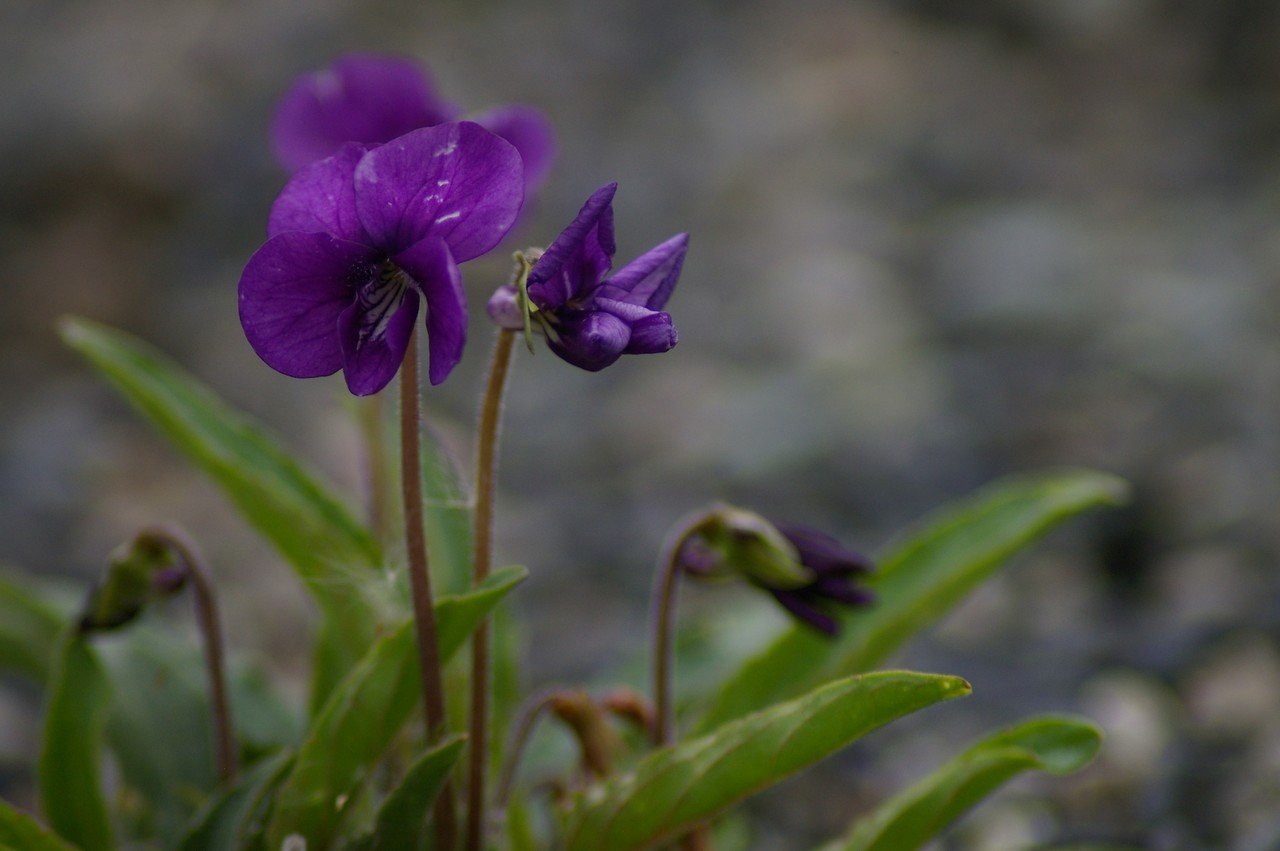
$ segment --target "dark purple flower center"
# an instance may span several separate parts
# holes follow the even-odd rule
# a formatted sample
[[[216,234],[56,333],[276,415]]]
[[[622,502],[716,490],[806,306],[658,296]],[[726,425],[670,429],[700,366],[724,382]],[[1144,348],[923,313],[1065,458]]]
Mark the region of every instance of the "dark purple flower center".
[[[388,259],[379,264],[371,277],[357,288],[356,297],[361,316],[357,344],[362,345],[371,339],[380,338],[384,333],[389,322],[403,302],[406,291],[416,283],[405,272]]]

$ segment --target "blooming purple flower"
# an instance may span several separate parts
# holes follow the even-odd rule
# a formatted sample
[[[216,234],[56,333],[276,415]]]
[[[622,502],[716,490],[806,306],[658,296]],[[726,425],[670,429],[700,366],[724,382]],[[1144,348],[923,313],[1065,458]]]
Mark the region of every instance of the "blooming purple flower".
[[[569,363],[590,371],[598,371],[615,362],[623,354],[665,353],[677,344],[678,336],[670,315],[661,310],[676,285],[688,246],[688,234],[680,234],[648,251],[608,278],[616,248],[611,204],[617,184],[609,184],[596,191],[569,225],[534,263],[527,278],[528,307],[523,306],[515,285],[502,286],[490,299],[487,311],[498,325],[512,330],[524,327],[524,309],[529,309],[553,352]]]
[[[291,377],[322,377],[342,369],[350,392],[367,396],[381,390],[397,372],[411,337],[421,300],[426,300],[430,382],[438,385],[460,360],[466,334],[466,309],[458,264],[482,255],[499,243],[515,221],[523,200],[522,160],[513,146],[475,123],[457,122],[416,130],[370,150],[363,144],[347,143],[334,155],[302,168],[283,189],[270,212],[267,241],[250,259],[239,282],[239,315],[252,349],[271,367]]]
[[[299,76],[281,100],[272,122],[271,135],[276,158],[291,172],[335,153],[347,142],[379,145],[417,129],[456,120],[463,110],[440,96],[427,72],[417,63],[406,58],[355,53],[339,58],[327,68]],[[556,146],[551,124],[539,110],[523,105],[510,105],[488,110],[469,118],[514,145],[523,160],[526,195],[541,185],[553,163]]]
[[[679,552],[680,567],[691,576],[708,579],[737,576],[770,593],[785,609],[802,622],[829,635],[837,635],[840,625],[832,610],[834,606],[864,606],[875,600],[871,591],[857,584],[857,579],[873,571],[873,565],[867,558],[844,547],[832,536],[804,525],[771,523],[757,514],[721,504],[711,510]]]

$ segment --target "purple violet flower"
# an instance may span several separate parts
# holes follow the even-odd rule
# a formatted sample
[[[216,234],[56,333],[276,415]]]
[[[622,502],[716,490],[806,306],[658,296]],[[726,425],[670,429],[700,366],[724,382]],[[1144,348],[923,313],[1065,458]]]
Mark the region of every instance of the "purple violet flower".
[[[832,536],[807,526],[771,523],[755,513],[722,504],[712,509],[680,551],[680,567],[694,578],[713,579],[737,576],[770,593],[786,610],[800,621],[828,635],[838,635],[840,626],[832,607],[839,606],[861,607],[874,602],[874,594],[856,581],[874,570],[871,560],[844,547]]]
[[[355,53],[338,58],[327,68],[302,75],[290,87],[278,105],[270,131],[276,157],[291,172],[336,153],[348,141],[371,146],[384,143],[411,131],[457,120],[463,110],[440,96],[425,68],[408,58]],[[539,110],[523,105],[508,105],[481,112],[469,118],[514,145],[523,160],[526,196],[542,184],[554,160],[556,151],[555,136],[549,121]]]
[[[458,264],[479,256],[496,246],[511,228],[521,208],[524,187],[520,155],[511,144],[472,122],[459,122],[415,130],[376,148],[348,142],[334,155],[301,169],[287,184],[273,206],[268,223],[268,241],[250,258],[239,283],[239,315],[248,341],[264,363],[292,378],[326,376],[342,369],[350,392],[358,396],[377,393],[393,378],[402,362],[422,300],[426,300],[430,382],[439,385],[459,361],[465,341],[467,315]]]
[[[550,350],[569,363],[589,371],[598,371],[614,363],[622,354],[664,353],[676,345],[678,336],[669,313],[661,311],[676,285],[688,246],[688,234],[680,234],[649,250],[608,278],[616,249],[611,202],[618,186],[612,183],[594,192],[573,221],[538,258],[528,273],[527,290],[532,320],[545,333]],[[491,297],[487,308],[492,319],[502,327],[514,330],[524,328],[524,308],[515,285],[504,285]]]

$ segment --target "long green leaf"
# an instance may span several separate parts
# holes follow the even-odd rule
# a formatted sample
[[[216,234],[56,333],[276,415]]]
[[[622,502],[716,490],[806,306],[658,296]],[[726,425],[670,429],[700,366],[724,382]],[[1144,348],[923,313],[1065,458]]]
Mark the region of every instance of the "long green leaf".
[[[1113,476],[1085,471],[1003,482],[926,521],[922,530],[879,562],[879,571],[868,580],[878,599],[872,608],[848,611],[842,618],[842,632],[834,640],[803,626],[790,627],[781,637],[743,665],[717,694],[697,729],[705,731],[830,679],[872,669],[913,635],[942,617],[1017,552],[1067,519],[1091,507],[1115,504],[1125,498],[1125,484]]]
[[[74,846],[68,844],[27,814],[23,813],[0,799],[0,848],[11,848],[17,851],[75,851]]]
[[[372,640],[375,621],[361,589],[362,582],[382,560],[371,532],[264,428],[236,410],[158,351],[125,333],[78,318],[65,319],[59,327],[64,341],[83,355],[196,466],[205,472],[224,492],[254,528],[277,547],[309,588],[332,625],[322,634],[343,644],[326,652],[332,664],[320,670],[333,676],[342,672],[338,659],[353,664]],[[321,683],[316,689],[324,694],[332,683]]]
[[[874,813],[857,822],[847,837],[824,847],[823,851],[911,851],[924,845],[1011,778],[1026,770],[1041,770],[1060,775],[1077,771],[1092,760],[1101,744],[1101,733],[1094,725],[1082,719],[1049,716],[1038,718],[985,738],[936,771],[880,806]]]
[[[566,847],[569,851],[624,850],[646,848],[680,834],[745,797],[754,794],[842,748],[882,725],[935,703],[970,693],[969,684],[956,677],[906,672],[883,672],[847,678],[828,684],[800,698],[737,720],[710,734],[652,754],[636,768],[580,795],[566,823]]]
[[[424,428],[421,443],[422,477],[424,500],[424,527],[434,580],[438,582],[442,593],[462,593],[471,585],[473,504],[464,484],[462,475],[437,434],[431,428]]]
[[[422,847],[425,840],[424,831],[428,814],[447,777],[464,748],[465,739],[458,735],[423,753],[409,769],[399,786],[386,797],[378,810],[372,844],[373,851],[411,851]]]
[[[52,828],[63,837],[87,851],[106,851],[114,846],[113,832],[100,779],[103,734],[109,710],[111,691],[105,672],[92,647],[72,629],[61,638],[57,660],[51,673],[39,770],[39,785],[44,812]]]
[[[287,751],[280,751],[248,768],[233,787],[220,793],[209,802],[179,846],[180,851],[236,851],[243,824],[260,796],[292,766],[293,754]]]
[[[64,613],[37,593],[14,572],[12,576],[0,574],[0,668],[21,673],[42,686],[47,680],[53,663],[58,637],[67,621]]]
[[[326,848],[332,841],[350,793],[380,757],[417,703],[421,688],[413,623],[408,621],[378,641],[336,689],[311,728],[299,752],[298,761],[278,797],[269,832],[271,847],[278,847],[291,832],[306,836],[309,849]],[[483,586],[468,594],[441,598],[435,606],[441,659],[446,663],[497,603],[527,575],[523,568],[511,567],[495,572]]]

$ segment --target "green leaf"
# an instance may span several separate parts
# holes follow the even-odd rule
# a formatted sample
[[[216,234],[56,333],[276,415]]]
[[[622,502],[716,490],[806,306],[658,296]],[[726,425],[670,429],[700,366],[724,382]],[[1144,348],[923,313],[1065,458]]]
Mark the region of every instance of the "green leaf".
[[[1026,770],[1035,769],[1061,775],[1077,771],[1092,761],[1101,743],[1101,731],[1083,719],[1050,716],[1034,719],[982,740],[933,773],[880,806],[873,814],[857,822],[847,837],[824,847],[824,851],[909,851],[920,848],[1012,777]]]
[[[460,472],[438,436],[429,427],[423,429],[421,444],[422,480],[424,499],[424,526],[433,579],[444,594],[460,594],[471,586],[473,505]]]
[[[6,802],[0,799],[0,847],[16,849],[20,851],[75,851],[74,846],[68,844],[28,815],[18,810]]]
[[[421,687],[413,622],[409,620],[374,644],[369,652],[336,689],[313,724],[299,752],[297,764],[279,794],[269,833],[271,847],[278,847],[287,835],[295,832],[307,837],[309,849],[326,848],[333,840],[351,792],[375,764],[419,700]],[[448,661],[498,602],[527,575],[523,568],[511,567],[497,571],[476,592],[439,599],[435,608],[442,664]]]
[[[400,785],[385,798],[377,814],[371,848],[375,851],[407,851],[423,847],[427,816],[448,775],[464,748],[465,737],[455,736],[422,754],[408,770]]]
[[[970,693],[967,682],[955,677],[907,672],[883,672],[852,677],[830,683],[802,697],[732,722],[708,735],[651,754],[633,770],[579,794],[566,822],[567,851],[624,851],[646,847],[677,836],[743,798],[752,795],[844,747],[882,725],[938,702]]]
[[[49,677],[59,636],[66,622],[66,615],[22,581],[15,576],[0,575],[0,668],[16,671],[43,685]]]
[[[280,781],[292,764],[293,754],[287,751],[281,751],[259,761],[246,770],[233,787],[220,793],[207,804],[195,824],[179,845],[180,851],[236,851],[240,846],[239,838],[244,825],[255,804],[267,790]]]
[[[67,630],[60,640],[58,655],[50,677],[39,771],[39,785],[44,812],[51,826],[58,834],[87,851],[106,851],[114,846],[113,831],[101,785],[100,762],[104,732],[112,693],[105,672],[92,647],[73,630]]]
[[[1007,480],[926,521],[922,530],[879,562],[878,572],[867,580],[878,596],[873,607],[845,612],[839,637],[832,639],[800,624],[792,627],[768,647],[747,661],[717,694],[697,729],[704,731],[837,677],[868,670],[881,662],[916,633],[940,619],[1017,552],[1069,518],[1095,506],[1119,504],[1127,493],[1124,483],[1111,475],[1082,471],[1037,478]]]
[[[322,635],[342,644],[327,651],[331,664],[319,670],[330,680],[361,656],[373,637],[373,606],[362,590],[362,582],[381,562],[380,550],[372,535],[355,516],[261,426],[233,408],[159,352],[127,334],[81,319],[65,319],[59,327],[64,341],[85,356],[171,442],[222,489],[247,520],[288,559],[333,624]],[[316,685],[316,691],[327,695],[331,681]]]

